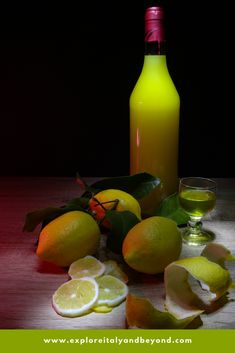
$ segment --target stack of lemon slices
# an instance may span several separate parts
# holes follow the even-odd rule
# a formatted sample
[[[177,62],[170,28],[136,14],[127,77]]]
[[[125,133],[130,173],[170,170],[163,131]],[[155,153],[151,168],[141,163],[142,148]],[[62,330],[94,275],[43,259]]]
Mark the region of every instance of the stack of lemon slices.
[[[111,311],[113,307],[118,305],[125,300],[128,293],[128,288],[126,284],[128,280],[127,276],[121,269],[115,261],[109,260],[103,263],[94,257],[92,256],[87,256],[76,261],[71,264],[68,273],[72,280],[70,280],[59,287],[54,294],[52,300],[55,311],[62,316],[70,317],[74,317],[86,314],[93,311],[101,313],[105,313]]]

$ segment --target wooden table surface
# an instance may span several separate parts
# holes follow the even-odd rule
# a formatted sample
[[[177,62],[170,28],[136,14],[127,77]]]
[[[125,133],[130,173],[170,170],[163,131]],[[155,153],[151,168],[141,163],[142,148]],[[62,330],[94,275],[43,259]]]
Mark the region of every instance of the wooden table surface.
[[[63,269],[55,266],[46,264],[39,260],[35,253],[35,243],[40,229],[35,230],[34,233],[23,233],[22,229],[26,213],[33,210],[49,206],[60,206],[70,199],[76,197],[80,194],[80,189],[73,178],[57,178],[1,177],[0,182],[0,263],[1,274],[0,289],[0,328],[31,329],[118,329],[126,328],[125,317],[125,302],[113,309],[111,313],[104,314],[94,313],[78,318],[64,318],[56,314],[51,305],[51,299],[54,292],[61,284],[68,280],[67,272]],[[235,179],[218,179],[218,192],[216,209],[205,218],[204,225],[216,233],[216,242],[226,245],[235,255]],[[151,276],[137,275],[130,279],[129,289],[131,293],[148,297],[156,306],[161,307],[164,296],[163,276]],[[228,329],[235,328],[235,300],[235,289],[230,289],[229,297],[231,301],[215,312],[207,315],[202,315],[203,325],[200,329]],[[204,247],[191,247],[183,245],[182,257],[199,255]],[[228,266],[235,282],[235,264],[231,262]]]

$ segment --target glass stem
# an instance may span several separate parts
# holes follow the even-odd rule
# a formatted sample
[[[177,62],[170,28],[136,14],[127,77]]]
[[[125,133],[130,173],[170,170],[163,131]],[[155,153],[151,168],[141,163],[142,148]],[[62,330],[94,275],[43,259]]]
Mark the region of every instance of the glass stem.
[[[191,216],[189,221],[188,222],[188,226],[190,230],[190,234],[197,236],[199,234],[200,234],[202,226],[201,217],[193,217]]]

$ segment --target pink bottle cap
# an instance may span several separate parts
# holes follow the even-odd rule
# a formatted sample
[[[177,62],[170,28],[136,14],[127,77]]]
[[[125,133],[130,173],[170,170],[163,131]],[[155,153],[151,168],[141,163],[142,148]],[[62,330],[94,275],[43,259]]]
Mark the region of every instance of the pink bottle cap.
[[[165,15],[164,10],[162,7],[150,7],[146,9],[145,16],[145,21],[152,20],[163,20]]]
[[[162,42],[165,40],[165,36],[163,22],[165,16],[164,9],[161,7],[150,7],[146,9],[145,16],[145,41],[147,42],[151,42],[155,41]]]

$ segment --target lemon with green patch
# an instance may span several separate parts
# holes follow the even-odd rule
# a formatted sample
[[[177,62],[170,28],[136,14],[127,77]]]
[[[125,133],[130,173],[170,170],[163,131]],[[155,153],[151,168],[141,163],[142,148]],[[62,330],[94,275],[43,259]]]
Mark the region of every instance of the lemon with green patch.
[[[162,273],[168,264],[178,259],[182,248],[182,240],[180,231],[173,220],[163,217],[154,216],[146,219],[135,225],[127,234],[123,242],[122,251],[124,259],[128,265],[136,271],[148,274],[153,274]]]
[[[98,249],[100,241],[100,230],[96,222],[91,215],[82,211],[70,211],[58,217],[46,225],[42,230],[39,237],[39,241],[36,253],[40,259],[53,263],[59,266],[66,267],[76,260],[85,256],[94,254]]]

